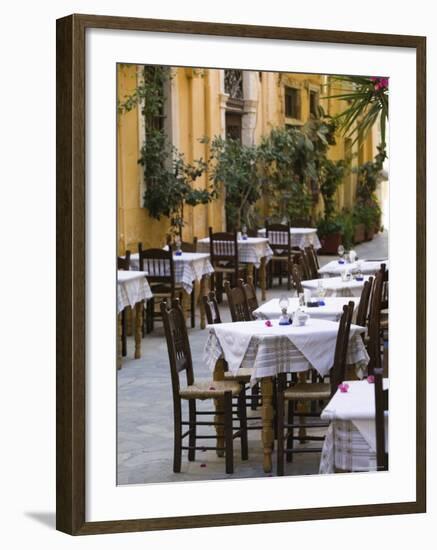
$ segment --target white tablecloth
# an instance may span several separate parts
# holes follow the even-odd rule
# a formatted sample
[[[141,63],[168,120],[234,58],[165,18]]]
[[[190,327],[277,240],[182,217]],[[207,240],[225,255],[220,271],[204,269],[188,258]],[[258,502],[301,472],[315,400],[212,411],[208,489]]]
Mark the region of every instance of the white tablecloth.
[[[305,313],[309,314],[311,318],[335,321],[339,321],[340,318],[343,311],[343,306],[348,304],[349,300],[355,302],[355,309],[359,303],[359,298],[331,297],[323,298],[325,305],[316,307],[303,307],[301,308]],[[279,305],[279,298],[274,298],[263,304],[253,312],[256,318],[261,319],[279,319],[281,312]],[[288,314],[290,315],[298,308],[299,302],[299,298],[289,298]]]
[[[291,247],[298,247],[302,249],[311,245],[313,245],[316,250],[322,247],[318,237],[316,228],[306,228],[290,227],[291,241]],[[265,236],[266,232],[265,228],[263,228],[258,231],[258,236]]]
[[[264,321],[229,323],[209,325],[209,335],[204,352],[204,359],[212,371],[218,359],[223,356],[228,364],[229,370],[234,373],[241,367],[253,367],[252,384],[264,377],[274,376],[281,372],[299,372],[314,368],[323,376],[328,373],[333,363],[338,327],[338,323],[331,321],[310,318],[305,326],[280,326],[276,320],[271,321],[272,327],[267,327]],[[369,358],[360,335],[365,329],[352,324],[347,359],[347,364],[368,363]]]
[[[239,261],[242,263],[247,263],[255,265],[257,268],[260,266],[261,258],[265,257],[267,263],[273,254],[266,238],[256,237],[248,237],[246,240],[238,239],[238,245]],[[209,252],[210,248],[209,238],[205,238],[198,241],[197,246],[200,251]]]
[[[388,260],[380,261],[374,261],[362,260],[356,261],[352,263],[346,263],[340,264],[338,260],[333,260],[318,270],[319,274],[328,274],[334,276],[340,275],[346,269],[352,272],[358,270],[360,270],[363,274],[368,275],[373,275],[380,270],[382,263],[386,264],[386,269],[388,269]]]
[[[152,293],[146,277],[147,273],[142,271],[125,271],[119,270],[117,274],[117,312],[120,313],[125,307],[129,306],[133,307],[137,303],[143,300],[147,300],[152,297]]]
[[[365,471],[376,470],[376,447],[374,389],[374,385],[365,381],[348,381],[348,391],[344,393],[338,390],[321,414],[322,418],[331,422],[323,447],[320,469],[320,473],[333,473],[335,468],[350,471]],[[386,446],[387,444],[388,422],[388,410],[386,416]],[[383,379],[383,387],[388,389],[388,379]]]
[[[213,268],[210,262],[210,257],[208,253],[198,253],[184,252],[179,256],[173,254],[175,275],[175,283],[182,286],[182,287],[189,295],[193,290],[193,281],[200,281],[203,276],[213,273]],[[131,255],[131,268],[135,270],[139,269],[139,255],[137,253]],[[154,274],[149,271],[150,276]]]
[[[360,297],[365,282],[369,277],[365,275],[362,281],[351,280],[342,282],[341,277],[336,277],[317,279],[302,281],[302,288],[310,290],[312,296],[318,296],[318,288],[320,284],[323,285],[325,297]]]

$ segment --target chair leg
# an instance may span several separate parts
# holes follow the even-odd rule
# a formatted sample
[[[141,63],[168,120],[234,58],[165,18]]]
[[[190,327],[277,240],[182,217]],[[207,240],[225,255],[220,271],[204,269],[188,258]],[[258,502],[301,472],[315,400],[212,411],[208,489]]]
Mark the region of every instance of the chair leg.
[[[182,419],[181,414],[181,406],[180,402],[174,405],[174,452],[173,471],[176,473],[180,473],[181,469],[182,447],[182,427],[181,423]]]
[[[288,425],[293,424],[294,420],[294,401],[288,401],[288,412],[287,421]],[[294,446],[294,440],[293,438],[294,434],[294,430],[293,426],[288,428],[287,447],[286,445],[287,450],[292,450]],[[289,463],[293,461],[293,453],[287,453],[286,459]]]
[[[245,385],[243,382],[241,385],[241,391],[238,397],[238,406],[240,426],[241,455],[242,460],[248,460],[248,448],[247,425],[246,402]]]
[[[258,383],[252,387],[251,390],[252,399],[251,402],[251,410],[255,411],[259,405],[259,385]]]
[[[121,314],[122,316],[122,356],[126,358],[127,352],[127,337],[126,333],[127,327],[126,310],[127,309],[123,310]]]
[[[188,452],[188,461],[195,461],[196,432],[196,403],[194,399],[189,399],[189,427],[190,431],[189,436],[189,446],[190,448]]]
[[[193,282],[193,287],[191,295],[191,306],[190,304],[191,310],[191,328],[195,328],[195,312],[196,314],[195,305],[195,286]]]
[[[232,392],[224,392],[224,425],[225,447],[225,451],[226,473],[231,475],[234,471],[233,464],[233,439],[232,408]]]
[[[277,476],[284,476],[284,399],[283,392],[279,387],[277,393],[276,410],[276,414],[277,448]]]

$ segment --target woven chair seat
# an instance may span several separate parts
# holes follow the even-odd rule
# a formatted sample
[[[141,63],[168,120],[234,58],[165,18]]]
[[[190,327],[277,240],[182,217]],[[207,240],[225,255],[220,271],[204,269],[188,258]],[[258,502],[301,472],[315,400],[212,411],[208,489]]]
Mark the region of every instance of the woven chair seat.
[[[239,383],[235,381],[224,381],[204,380],[200,380],[191,385],[181,389],[180,388],[179,394],[182,399],[199,399],[203,400],[206,399],[223,397],[225,392],[231,392],[232,396],[236,396],[241,392],[241,387]]]
[[[254,369],[246,367],[248,368],[239,368],[235,373],[229,372],[231,371],[226,371],[224,375],[226,380],[237,380],[243,382],[249,382],[251,378]]]
[[[320,400],[329,399],[331,394],[331,389],[330,384],[324,383],[297,383],[297,384],[288,388],[284,392],[284,398],[287,400]]]

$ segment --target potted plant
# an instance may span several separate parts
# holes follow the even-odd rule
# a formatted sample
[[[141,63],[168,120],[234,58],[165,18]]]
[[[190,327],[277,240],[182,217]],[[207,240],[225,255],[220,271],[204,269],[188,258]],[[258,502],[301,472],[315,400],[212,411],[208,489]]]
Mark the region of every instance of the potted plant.
[[[320,254],[337,254],[337,250],[343,241],[342,235],[343,231],[343,227],[340,221],[335,218],[326,219],[325,217],[320,219],[317,225],[317,231],[322,247],[318,252]]]
[[[348,209],[344,208],[339,216],[337,216],[337,221],[341,224],[342,228],[342,243],[346,249],[351,249],[353,245],[357,242],[355,239],[355,230],[356,228],[355,223],[355,219],[353,213]],[[364,235],[362,239],[364,241]]]

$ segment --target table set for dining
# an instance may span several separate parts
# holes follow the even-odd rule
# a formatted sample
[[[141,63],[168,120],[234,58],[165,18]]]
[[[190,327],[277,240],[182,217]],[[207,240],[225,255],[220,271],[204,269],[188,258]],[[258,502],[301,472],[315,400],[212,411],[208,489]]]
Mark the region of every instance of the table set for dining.
[[[226,261],[218,264],[213,262],[212,231],[210,236],[196,241],[195,252],[182,251],[178,245],[172,255],[171,275],[176,285],[188,295],[194,295],[196,283],[200,284],[199,301],[201,316],[201,328],[207,328],[203,350],[202,362],[209,369],[213,382],[208,391],[216,391],[214,386],[235,379],[243,372],[250,387],[260,387],[262,467],[265,473],[272,472],[272,455],[275,439],[274,419],[276,394],[278,381],[285,373],[290,375],[292,383],[311,384],[310,379],[325,380],[331,376],[334,363],[338,362],[339,326],[344,322],[346,311],[350,311],[344,360],[348,373],[356,372],[361,379],[345,382],[349,389],[337,391],[325,406],[320,418],[330,423],[324,440],[319,473],[330,473],[338,471],[367,471],[375,468],[374,408],[370,400],[372,386],[365,377],[369,360],[367,323],[355,324],[362,294],[368,281],[389,264],[386,260],[336,259],[311,272],[316,279],[303,278],[287,296],[276,297],[266,301],[266,266],[273,256],[266,230],[259,230],[257,238],[235,233],[233,238],[221,237],[228,247],[234,246],[236,263],[246,265],[249,282],[256,267],[259,271],[258,281],[262,303],[254,305],[244,320],[231,322],[216,322],[205,325],[205,300],[215,292],[209,292],[209,277],[216,274],[215,267],[226,266]],[[135,357],[141,357],[141,328],[144,304],[155,296],[146,279],[158,274],[168,276],[152,262],[147,263],[147,271],[139,271],[142,266],[140,247],[139,253],[130,255],[130,271],[118,271],[117,286],[117,310],[120,314],[126,306],[136,310],[135,341]],[[307,253],[308,248],[314,253],[321,246],[314,228],[286,228],[288,251],[291,243],[301,249],[301,255],[294,250],[293,262],[297,264]],[[235,288],[244,282],[229,270]],[[225,285],[230,308],[231,293],[228,279]],[[215,399],[216,412],[223,406],[223,399]],[[217,430],[217,449],[224,442]],[[249,304],[245,289],[244,293],[248,309]],[[171,338],[167,325],[166,338]]]
[[[251,385],[261,382],[262,408],[262,439],[264,459],[263,466],[265,472],[270,472],[272,468],[273,418],[273,407],[272,403],[274,379],[277,374],[282,372],[295,373],[305,373],[312,368],[322,377],[327,375],[333,363],[338,329],[338,322],[314,318],[310,318],[303,327],[292,324],[287,326],[279,325],[278,320],[225,323],[208,326],[209,333],[204,352],[204,360],[212,371],[223,366],[219,359],[224,359],[231,373],[236,373],[239,368],[250,368],[252,372],[251,377]],[[361,336],[366,328],[352,325],[346,361],[350,365],[363,362],[367,363],[369,358]],[[214,379],[220,379],[216,372]]]

